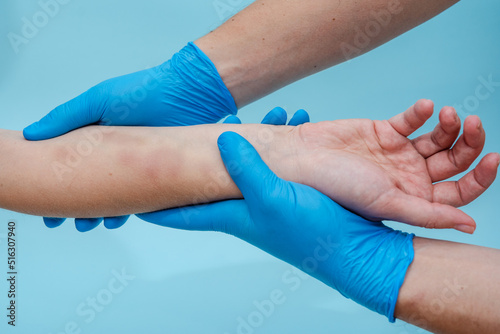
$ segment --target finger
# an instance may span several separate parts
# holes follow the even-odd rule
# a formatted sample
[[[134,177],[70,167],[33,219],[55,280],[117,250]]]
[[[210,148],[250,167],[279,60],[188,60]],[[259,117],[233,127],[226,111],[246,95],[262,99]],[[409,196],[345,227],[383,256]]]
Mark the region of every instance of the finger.
[[[223,123],[226,124],[241,124],[241,120],[236,116],[232,115],[228,117],[227,117]]]
[[[147,222],[166,227],[186,230],[201,231],[216,231],[223,232],[234,235],[237,232],[233,229],[239,226],[242,227],[249,217],[247,206],[243,200],[230,200],[204,205],[192,206],[161,211],[150,213],[138,214],[137,217]]]
[[[429,157],[426,161],[429,174],[431,178],[432,182],[437,182],[448,178],[458,174],[468,169],[482,151],[485,141],[485,133],[480,120],[478,116],[468,116],[464,123],[464,131],[451,150],[443,151]]]
[[[466,205],[480,196],[495,180],[500,162],[500,155],[497,153],[490,153],[483,158],[475,168],[459,180],[439,183],[434,185],[433,194],[433,201],[457,207]]]
[[[23,132],[25,139],[30,140],[43,140],[59,136],[78,128],[95,123],[99,120],[97,115],[87,110],[86,103],[88,93],[86,92],[81,95],[57,107],[39,121],[32,124],[24,129]]]
[[[294,114],[292,118],[289,122],[288,125],[293,126],[301,125],[310,121],[309,115],[305,110],[301,109],[302,110],[299,110]]]
[[[460,120],[454,108],[452,107],[443,107],[439,115],[439,122],[433,131],[418,137],[412,140],[413,145],[419,154],[426,158],[443,150],[449,149],[453,144],[457,138],[460,132],[461,124]]]
[[[67,219],[65,218],[53,218],[45,217],[43,218],[45,225],[49,228],[54,228],[59,226]]]
[[[457,208],[447,205],[439,203],[432,203],[424,199],[417,197],[401,193],[392,199],[390,208],[387,213],[390,219],[406,223],[412,225],[428,228],[436,228],[440,229],[447,228],[453,228],[463,232],[471,234],[474,232],[476,225],[472,218]]]
[[[272,191],[276,189],[281,189],[281,184],[282,180],[275,175],[263,161],[253,146],[248,141],[238,134],[233,132],[224,132],[218,139],[218,144],[222,159],[231,177],[242,193],[249,207],[266,207],[274,205],[265,196],[269,188]]]
[[[125,224],[129,218],[130,217],[129,215],[125,215],[125,216],[112,217],[108,217],[104,218],[104,226],[108,229],[115,229],[119,228]]]
[[[430,100],[421,99],[408,109],[404,112],[397,115],[393,117],[388,120],[394,129],[403,136],[407,137],[423,125],[432,115],[434,106],[432,101]]]
[[[83,218],[79,218],[75,219],[75,225],[76,229],[80,232],[87,232],[95,228],[102,222],[103,218],[89,218],[81,219]]]
[[[287,114],[285,110],[284,109],[280,107],[276,107],[267,114],[266,115],[262,121],[261,124],[275,125],[285,125],[286,123],[287,118]]]

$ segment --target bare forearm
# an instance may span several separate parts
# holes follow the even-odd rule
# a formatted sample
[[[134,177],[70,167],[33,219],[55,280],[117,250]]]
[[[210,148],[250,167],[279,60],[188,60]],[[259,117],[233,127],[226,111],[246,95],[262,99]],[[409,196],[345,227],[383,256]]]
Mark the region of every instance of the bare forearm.
[[[403,320],[436,333],[500,333],[500,284],[498,278],[500,274],[500,250],[436,240],[415,238],[414,244],[415,252],[415,258],[409,269],[404,283],[400,291],[396,312],[396,317]]]
[[[239,107],[243,106],[292,82],[362,54],[386,42],[435,16],[457,2],[459,0],[363,0],[359,1],[309,0],[258,0],[211,33],[199,39],[195,42],[209,57],[215,64]]]
[[[1,131],[0,183],[2,188],[0,195],[0,207],[15,211],[43,216],[62,217],[68,216],[85,218],[129,214],[239,197],[240,193],[229,177],[221,160],[217,145],[217,138],[224,131],[236,131],[248,138],[267,161],[284,177],[290,176],[290,171],[284,163],[289,146],[284,144],[278,155],[274,146],[284,141],[291,128],[256,125],[219,125],[173,128],[135,128],[91,127],[80,129],[58,138],[42,142],[28,142],[23,139],[21,133],[10,131]]]

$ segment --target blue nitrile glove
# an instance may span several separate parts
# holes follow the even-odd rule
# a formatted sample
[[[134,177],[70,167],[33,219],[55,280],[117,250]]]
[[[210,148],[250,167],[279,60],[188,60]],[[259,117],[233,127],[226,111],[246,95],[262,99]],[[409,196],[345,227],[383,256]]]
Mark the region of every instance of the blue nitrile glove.
[[[243,194],[245,200],[233,200],[190,208],[180,208],[159,212],[137,215],[143,220],[164,226],[191,230],[220,231],[236,236],[293,265],[337,290],[343,295],[385,316],[393,323],[396,301],[408,267],[413,259],[413,235],[391,229],[379,222],[369,221],[346,210],[321,193],[307,186],[280,179],[268,168],[255,150],[245,139],[233,132],[226,132],[219,137],[218,143],[222,158],[230,175]]]
[[[95,228],[104,220],[104,226],[109,229],[115,229],[123,226],[130,216],[126,214],[126,216],[84,219],[80,218],[75,219],[75,226],[78,231],[83,232],[89,231]],[[276,107],[267,114],[263,119],[262,124],[277,125],[285,125],[287,120],[287,114],[285,110],[279,107]],[[288,124],[294,126],[308,122],[309,122],[309,116],[307,112],[303,110],[299,110],[294,115]],[[54,228],[59,226],[67,219],[63,218],[49,218],[45,217],[44,220],[46,226],[50,228]],[[227,117],[224,123],[236,124],[240,124],[241,122],[237,116],[232,115]]]
[[[23,133],[26,140],[41,140],[56,137],[75,129],[91,124],[122,126],[177,126],[215,123],[230,114],[237,114],[237,108],[235,102],[210,59],[193,43],[188,44],[168,61],[153,68],[107,80],[91,88],[83,94],[56,108],[39,121],[24,129]]]
[[[25,138],[29,140],[41,140],[56,137],[75,129],[91,124],[122,126],[177,126],[214,123],[228,115],[237,113],[235,102],[211,60],[193,43],[189,44],[173,56],[171,60],[153,68],[107,80],[91,88],[83,94],[56,108],[39,121],[25,128],[23,132]],[[77,219],[77,229],[83,231],[90,230],[98,225],[103,219]],[[127,221],[128,216],[106,218],[104,223],[107,228],[116,228],[121,226]],[[47,227],[57,227],[64,222],[65,218],[43,218]]]

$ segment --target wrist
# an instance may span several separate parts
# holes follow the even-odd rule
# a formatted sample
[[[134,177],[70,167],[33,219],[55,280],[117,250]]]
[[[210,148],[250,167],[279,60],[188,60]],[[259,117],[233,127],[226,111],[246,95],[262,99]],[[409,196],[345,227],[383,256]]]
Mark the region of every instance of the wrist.
[[[289,146],[294,148],[294,159],[296,166],[296,170],[295,177],[292,181],[309,186],[321,192],[330,197],[332,192],[331,189],[325,189],[324,185],[326,176],[321,169],[320,163],[325,157],[325,153],[330,153],[324,150],[322,145],[324,136],[323,132],[322,123],[307,123],[297,126],[290,133]],[[331,198],[335,201],[337,199]]]
[[[300,157],[297,150],[296,133],[298,127],[289,126],[262,125],[258,124],[250,124],[246,125],[225,125],[226,131],[233,131],[238,133],[248,140],[255,148],[263,160],[277,176],[285,180],[300,183],[301,179],[301,172],[299,167]]]

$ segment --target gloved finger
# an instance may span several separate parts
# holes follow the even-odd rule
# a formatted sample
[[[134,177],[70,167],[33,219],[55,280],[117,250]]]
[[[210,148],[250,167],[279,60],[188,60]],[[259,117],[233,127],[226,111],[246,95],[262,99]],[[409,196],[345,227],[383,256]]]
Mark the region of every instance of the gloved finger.
[[[126,216],[110,217],[105,217],[104,220],[104,226],[108,229],[115,229],[119,228],[125,224],[130,216],[131,215],[124,215]]]
[[[43,217],[44,222],[47,227],[50,228],[54,228],[59,226],[67,219],[65,218],[55,218]]]
[[[281,184],[282,180],[275,175],[264,162],[256,150],[248,141],[238,134],[233,132],[225,132],[218,137],[218,145],[222,159],[231,177],[242,193],[249,207],[257,206],[266,207],[274,205],[266,196],[270,189],[273,192],[282,189]]]
[[[226,118],[223,123],[226,124],[241,124],[241,120],[236,116],[232,115]]]
[[[75,225],[76,229],[80,232],[87,232],[97,227],[103,220],[103,218],[89,218],[81,219],[83,218],[79,218],[75,219]]]
[[[30,125],[23,130],[24,137],[28,140],[44,140],[59,136],[78,128],[98,122],[99,120],[97,113],[93,113],[89,111],[87,101],[89,92],[88,91],[57,107],[37,122]]]
[[[282,108],[280,107],[276,107],[267,114],[266,115],[262,121],[261,124],[275,125],[285,125],[287,120],[287,115],[286,111]]]
[[[301,109],[295,113],[287,125],[294,126],[300,125],[305,123],[310,122],[310,118],[308,113],[305,110]]]
[[[233,230],[237,226],[241,227],[249,217],[248,208],[243,200],[230,200],[209,204],[192,206],[159,211],[150,213],[138,214],[135,216],[147,222],[166,227],[186,230],[201,231],[218,231],[233,234],[237,232]]]

